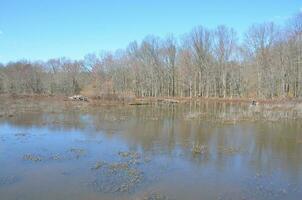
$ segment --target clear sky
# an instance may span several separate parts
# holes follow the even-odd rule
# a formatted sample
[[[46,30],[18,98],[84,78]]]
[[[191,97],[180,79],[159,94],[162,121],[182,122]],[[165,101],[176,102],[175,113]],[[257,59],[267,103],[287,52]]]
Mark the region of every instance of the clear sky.
[[[232,27],[242,34],[252,23],[259,23],[272,20],[278,23],[283,23],[286,19],[302,10],[302,0],[212,0],[208,1],[198,0],[127,0],[48,0],[0,0],[0,62],[5,63],[9,61],[15,61],[19,59],[44,60],[55,57],[68,57],[74,59],[81,59],[87,53],[99,52],[103,50],[114,50],[127,47],[128,43],[135,40],[139,41],[149,34],[163,37],[170,33],[178,37],[188,32],[197,25],[203,25],[211,29],[222,24]]]

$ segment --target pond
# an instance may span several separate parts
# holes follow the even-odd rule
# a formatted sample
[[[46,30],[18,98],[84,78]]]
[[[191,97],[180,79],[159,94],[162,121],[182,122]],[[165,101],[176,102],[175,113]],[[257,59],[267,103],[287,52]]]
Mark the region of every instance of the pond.
[[[0,197],[4,200],[83,200],[162,199],[188,200],[203,199],[241,199],[302,199],[302,121],[298,119],[278,119],[267,121],[258,116],[255,121],[245,116],[237,118],[250,109],[248,105],[217,103],[194,103],[196,104],[124,106],[106,106],[83,110],[76,107],[53,111],[33,109],[33,112],[21,112],[13,116],[0,118]]]

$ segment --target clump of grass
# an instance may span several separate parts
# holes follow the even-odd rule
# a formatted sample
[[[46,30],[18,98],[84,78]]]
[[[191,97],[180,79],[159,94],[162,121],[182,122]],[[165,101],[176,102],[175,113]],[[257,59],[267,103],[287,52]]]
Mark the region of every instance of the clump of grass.
[[[166,196],[166,195],[159,193],[155,192],[151,192],[151,193],[145,195],[142,199],[143,200],[168,200],[171,199]]]
[[[84,149],[76,148],[71,148],[70,151],[71,153],[72,151],[73,155],[74,153],[77,159],[81,157],[86,155],[86,151]]]
[[[23,157],[23,159],[28,161],[39,162],[43,160],[41,156],[32,154],[25,154]]]
[[[112,163],[108,163],[100,161],[95,164],[91,169],[96,170],[96,179],[92,182],[92,186],[98,191],[109,193],[122,192],[130,192],[134,190],[139,183],[141,183],[144,178],[143,173],[138,166],[141,162],[142,158],[140,154],[136,152],[121,152],[123,151],[117,153],[123,160],[118,162]]]
[[[192,153],[195,154],[204,154],[208,152],[208,147],[206,145],[194,144],[192,149]]]
[[[50,156],[50,160],[62,160],[63,159],[63,155],[62,157],[59,153],[56,153]]]
[[[102,161],[99,161],[90,169],[94,170],[98,170],[104,166],[106,165],[106,163]]]
[[[15,136],[18,137],[24,137],[28,135],[28,133],[20,132],[18,133],[16,133]]]

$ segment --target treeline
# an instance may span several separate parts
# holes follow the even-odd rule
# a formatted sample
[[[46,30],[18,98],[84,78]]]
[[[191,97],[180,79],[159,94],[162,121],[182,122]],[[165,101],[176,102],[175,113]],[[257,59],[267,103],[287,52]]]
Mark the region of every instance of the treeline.
[[[285,97],[302,97],[302,12],[290,19],[286,25],[281,27],[273,23],[267,23],[252,25],[249,29],[240,43],[236,32],[231,28],[220,26],[213,31],[201,26],[194,29],[183,37],[179,39],[169,36],[163,39],[149,35],[141,43],[133,42],[124,50],[120,50],[114,53],[105,53],[101,55],[89,54],[82,60],[70,60],[65,58],[53,59],[43,62],[18,61],[0,65],[0,93],[19,94],[39,94],[66,95],[82,93],[87,95],[100,96],[122,96],[153,97],[166,96],[189,97],[220,97],[224,98],[239,97],[255,97],[262,98]]]

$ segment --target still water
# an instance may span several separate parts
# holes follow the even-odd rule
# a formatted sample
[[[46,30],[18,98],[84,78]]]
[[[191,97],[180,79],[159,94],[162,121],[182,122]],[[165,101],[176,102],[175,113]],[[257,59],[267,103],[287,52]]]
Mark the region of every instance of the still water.
[[[75,109],[70,109],[63,112],[25,112],[9,118],[1,118],[0,123],[0,200],[77,200],[164,199],[186,200],[208,199],[239,199],[293,199],[301,200],[302,194],[302,120],[282,120],[271,122],[260,120],[246,120],[222,123],[221,115],[230,120],[230,114],[246,112],[247,106],[212,104],[210,105],[177,105],[115,106],[98,108],[82,112]]]

